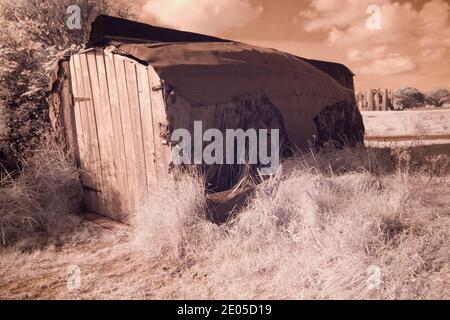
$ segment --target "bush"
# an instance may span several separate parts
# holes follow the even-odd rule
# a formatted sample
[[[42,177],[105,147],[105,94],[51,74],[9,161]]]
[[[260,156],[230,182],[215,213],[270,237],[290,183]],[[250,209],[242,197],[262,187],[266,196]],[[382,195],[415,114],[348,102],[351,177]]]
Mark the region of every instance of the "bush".
[[[50,72],[60,58],[67,53],[79,50],[86,41],[89,33],[89,26],[95,16],[102,13],[127,17],[132,16],[130,6],[124,4],[119,1],[103,0],[7,0],[0,2],[0,56],[0,107],[5,119],[5,127],[0,138],[4,140],[2,147],[11,160],[15,160],[21,157],[23,151],[33,147],[42,132],[50,126],[45,98],[45,94],[49,81]],[[81,8],[82,20],[82,29],[69,30],[66,25],[66,21],[69,16],[65,11],[69,5],[77,5]]]
[[[46,236],[61,233],[70,228],[71,224],[67,223],[70,219],[70,214],[78,213],[81,201],[82,189],[79,179],[78,169],[73,165],[66,155],[62,146],[53,139],[51,135],[48,134],[42,137],[42,142],[38,144],[27,159],[23,159],[20,163],[20,171],[16,173],[9,172],[1,177],[0,186],[0,240],[3,245],[10,244],[33,234],[40,233]]]

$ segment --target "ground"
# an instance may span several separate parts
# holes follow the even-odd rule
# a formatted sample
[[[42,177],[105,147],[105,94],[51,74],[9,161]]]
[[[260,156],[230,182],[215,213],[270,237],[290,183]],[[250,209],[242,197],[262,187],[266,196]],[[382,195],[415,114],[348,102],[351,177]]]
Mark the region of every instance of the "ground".
[[[408,135],[412,136],[433,135],[447,135],[450,141],[450,108],[440,108],[438,109],[426,109],[384,112],[374,111],[366,111],[362,112],[363,117],[366,128],[366,134],[369,136],[391,136]]]
[[[203,218],[201,189],[196,179],[187,179],[169,188],[176,192],[158,191],[129,226],[121,225],[106,228],[80,218],[71,219],[72,228],[63,235],[42,244],[35,238],[24,239],[14,246],[0,249],[0,298],[15,299],[97,299],[234,298],[303,299],[307,298],[346,299],[450,299],[450,179],[448,174],[450,146],[440,141],[431,145],[418,141],[399,144],[377,145],[361,150],[325,150],[322,154],[310,153],[290,159],[283,164],[283,178],[269,180],[260,186],[245,210],[225,225],[217,226]],[[403,112],[372,112],[363,114],[369,135],[416,135],[421,130],[435,134],[450,134],[448,129],[450,110]],[[80,268],[80,282],[74,281],[73,268]]]

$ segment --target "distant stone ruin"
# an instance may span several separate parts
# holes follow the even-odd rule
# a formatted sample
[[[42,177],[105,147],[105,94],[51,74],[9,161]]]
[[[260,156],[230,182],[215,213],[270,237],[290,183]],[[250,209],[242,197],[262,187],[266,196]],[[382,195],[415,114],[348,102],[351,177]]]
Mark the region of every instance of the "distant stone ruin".
[[[360,111],[385,111],[394,110],[394,94],[393,90],[389,89],[369,89],[365,92],[359,91],[356,97],[357,99],[357,105]]]

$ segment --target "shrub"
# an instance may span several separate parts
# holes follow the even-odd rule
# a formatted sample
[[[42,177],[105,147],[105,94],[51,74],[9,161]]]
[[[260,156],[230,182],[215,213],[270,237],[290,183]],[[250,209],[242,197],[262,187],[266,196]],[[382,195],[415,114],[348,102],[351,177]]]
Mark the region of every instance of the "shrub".
[[[131,7],[118,1],[104,0],[8,0],[0,2],[0,65],[0,107],[5,119],[5,126],[3,140],[8,140],[0,146],[11,160],[19,159],[24,150],[33,147],[43,130],[50,126],[47,107],[45,100],[45,94],[49,81],[50,72],[57,60],[67,53],[79,50],[86,41],[89,33],[89,26],[95,16],[102,13],[127,17],[132,16]],[[66,21],[69,16],[65,11],[69,5],[77,5],[81,8],[82,29],[69,30],[66,25]]]
[[[77,168],[70,162],[61,145],[54,140],[48,133],[27,158],[22,160],[19,171],[14,175],[10,173],[3,176],[0,182],[0,240],[3,245],[15,242],[34,233],[41,233],[47,236],[51,234],[56,235],[71,227],[67,222],[71,219],[68,214],[77,213],[80,206],[82,191]]]

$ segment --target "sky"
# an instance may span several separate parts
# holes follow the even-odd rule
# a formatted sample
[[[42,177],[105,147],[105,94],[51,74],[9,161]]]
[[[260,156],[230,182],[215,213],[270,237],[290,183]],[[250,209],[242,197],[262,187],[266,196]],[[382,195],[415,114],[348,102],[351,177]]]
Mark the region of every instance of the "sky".
[[[410,86],[426,91],[439,87],[450,88],[450,0],[198,0],[138,0],[138,20],[153,24],[212,35],[256,45],[273,48],[308,58],[339,62],[345,64],[356,74],[355,83],[357,91],[369,88],[395,88]]]

